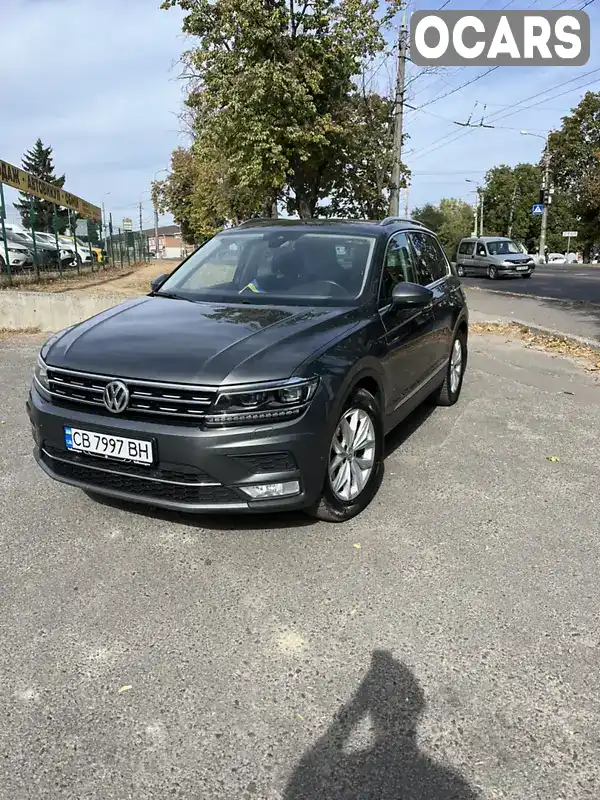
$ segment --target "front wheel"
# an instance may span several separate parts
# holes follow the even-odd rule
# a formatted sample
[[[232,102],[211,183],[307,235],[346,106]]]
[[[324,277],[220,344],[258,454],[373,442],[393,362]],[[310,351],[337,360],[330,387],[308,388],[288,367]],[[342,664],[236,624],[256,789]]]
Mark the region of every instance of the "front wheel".
[[[462,265],[458,265],[457,268],[457,273],[459,277],[465,277],[466,275],[464,267]]]
[[[527,273],[529,274],[523,274],[521,277],[524,279],[530,279],[532,277],[532,273]]]
[[[490,265],[487,270],[488,278],[492,280],[496,280],[498,277],[498,273],[497,269],[494,265]]]
[[[379,489],[383,475],[384,436],[381,410],[375,397],[365,389],[359,388],[348,399],[337,423],[329,449],[327,469],[322,493],[316,504],[306,511],[312,516],[328,522],[344,522],[361,513],[371,501]]]

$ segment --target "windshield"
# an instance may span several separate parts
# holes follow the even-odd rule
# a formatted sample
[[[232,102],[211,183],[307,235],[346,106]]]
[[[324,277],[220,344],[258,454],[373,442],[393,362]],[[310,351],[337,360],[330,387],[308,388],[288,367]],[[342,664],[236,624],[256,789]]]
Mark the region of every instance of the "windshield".
[[[499,255],[518,254],[522,253],[520,247],[514,242],[510,240],[501,240],[488,242],[487,243],[488,252],[494,256]]]
[[[189,299],[221,302],[336,305],[351,305],[362,292],[376,242],[376,237],[278,228],[265,231],[244,231],[216,236],[192,255],[163,285],[158,294],[173,294]]]
[[[54,236],[43,232],[36,231],[36,237],[41,241],[45,243],[48,243],[55,244],[55,240]]]
[[[29,244],[33,242],[32,238],[25,234],[17,232],[13,232],[10,237],[17,241],[22,242]]]

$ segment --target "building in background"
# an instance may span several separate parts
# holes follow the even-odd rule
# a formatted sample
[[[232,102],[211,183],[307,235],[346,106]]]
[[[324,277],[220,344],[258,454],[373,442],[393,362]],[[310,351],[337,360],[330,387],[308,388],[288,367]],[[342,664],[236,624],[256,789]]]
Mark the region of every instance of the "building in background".
[[[143,233],[147,238],[149,251],[155,254],[157,258],[172,258],[176,259],[185,257],[194,249],[184,243],[181,234],[180,226],[173,224],[174,225],[159,226],[158,231],[158,249],[156,246],[154,228],[145,229]]]

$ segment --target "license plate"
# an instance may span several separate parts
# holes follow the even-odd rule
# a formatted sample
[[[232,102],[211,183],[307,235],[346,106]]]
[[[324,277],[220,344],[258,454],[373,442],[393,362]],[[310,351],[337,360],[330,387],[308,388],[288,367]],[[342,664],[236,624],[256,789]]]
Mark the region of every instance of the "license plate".
[[[150,464],[154,463],[154,458],[152,442],[109,435],[83,430],[71,427],[64,427],[66,449],[96,456],[125,461],[132,461],[137,463]]]
[[[516,267],[517,271],[528,271],[529,267],[527,266],[518,266]]]

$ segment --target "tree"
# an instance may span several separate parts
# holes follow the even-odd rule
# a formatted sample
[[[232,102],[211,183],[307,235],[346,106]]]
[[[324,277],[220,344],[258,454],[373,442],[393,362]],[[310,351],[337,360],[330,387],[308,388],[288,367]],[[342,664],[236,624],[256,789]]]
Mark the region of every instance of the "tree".
[[[577,220],[578,242],[584,246],[584,255],[589,254],[589,248],[600,239],[600,196],[597,191],[600,186],[600,92],[587,92],[570,116],[563,117],[561,130],[549,134],[550,167],[555,185],[570,198],[574,219]]]
[[[416,220],[419,221],[428,228],[436,233],[438,232],[443,220],[443,216],[439,207],[427,202],[422,208],[415,208],[412,213],[412,217]]]
[[[541,217],[532,214],[532,206],[540,202],[540,191],[543,177],[541,165],[521,163],[513,167],[502,165],[493,168],[486,174],[484,190],[484,230],[487,235],[506,236],[510,234],[512,238],[523,243],[530,253],[536,251],[539,245],[541,226]],[[561,232],[572,227],[574,221],[569,199],[564,193],[558,190],[553,194],[548,213],[547,244],[550,251],[560,251],[564,249],[565,244]]]
[[[470,235],[473,227],[474,209],[471,205],[462,200],[453,198],[443,198],[437,206],[428,203],[420,209],[414,209],[412,216],[437,234],[449,258],[453,258],[454,252],[460,239]]]
[[[332,216],[371,219],[386,217],[389,201],[387,194],[390,186],[393,157],[393,101],[374,92],[364,92],[350,95],[348,102],[348,114],[345,124],[345,138],[346,150],[341,152],[338,176],[332,183],[331,193],[332,201],[327,211]]]
[[[14,203],[14,207],[19,211],[23,227],[30,229],[33,221],[35,229],[44,232],[54,232],[54,203],[20,192],[21,201]],[[66,179],[64,174],[58,178],[55,174],[51,146],[45,147],[39,137],[32,149],[26,152],[22,159],[22,166],[23,170],[44,181],[62,188]],[[68,225],[68,213],[66,209],[57,208],[57,231],[60,235],[65,231]],[[30,211],[33,204],[33,219]]]
[[[385,45],[384,30],[399,4],[397,0],[386,0],[384,14],[379,13],[379,0],[247,0],[165,0],[163,8],[179,6],[185,13],[183,32],[197,38],[197,46],[183,55],[191,82],[187,104],[195,111],[193,157],[207,175],[215,164],[226,188],[218,199],[231,200],[236,191],[244,196],[243,206],[265,210],[287,191],[289,210],[305,218],[317,215],[319,203],[337,190],[342,196],[351,180],[347,171],[351,153],[354,161],[358,135],[356,126],[344,124],[351,120],[356,89],[353,79]]]

